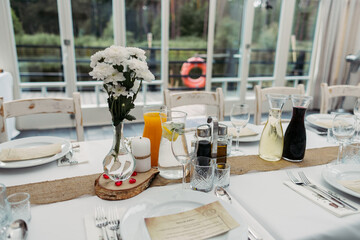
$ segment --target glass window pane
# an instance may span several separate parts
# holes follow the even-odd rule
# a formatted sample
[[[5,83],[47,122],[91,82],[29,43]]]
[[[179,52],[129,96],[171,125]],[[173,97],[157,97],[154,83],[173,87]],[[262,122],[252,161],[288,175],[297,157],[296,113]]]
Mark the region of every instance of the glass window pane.
[[[126,40],[127,46],[138,47],[146,51],[147,62],[150,70],[158,81],[161,77],[161,0],[139,0],[137,1],[126,1]],[[162,101],[162,94],[159,94],[161,90],[161,84],[151,84],[141,86],[146,89],[146,104],[153,104]],[[141,90],[136,100],[136,103],[144,102],[143,92]]]
[[[212,78],[223,77],[228,77],[233,78],[238,76],[240,57],[239,51],[241,44],[242,24],[244,5],[244,0],[239,0],[235,1],[217,1],[216,12],[215,35],[214,43],[213,66]],[[238,83],[235,81],[232,82],[212,83],[212,88],[220,87],[228,91],[226,95],[228,96],[230,92],[235,92]]]
[[[309,74],[310,60],[311,58],[313,42],[315,33],[316,21],[319,3],[319,1],[317,0],[310,1],[306,0],[297,0],[295,9],[293,25],[292,29],[292,33],[290,41],[290,47],[288,56],[287,75],[290,76],[305,76]]]
[[[254,19],[252,41],[251,57],[250,64],[249,77],[273,76],[276,51],[276,47],[278,35],[279,20],[280,16],[281,6],[281,0],[269,1],[262,1],[258,0],[254,2],[255,11],[254,14]]]
[[[207,42],[208,22],[209,2],[206,0],[193,0],[189,1],[171,1],[170,8],[170,25],[169,56],[169,89],[180,89],[184,90],[195,89],[204,89],[206,80],[206,62]]]
[[[113,35],[112,4],[112,0],[71,0],[72,8],[75,49],[76,65],[77,75],[77,81],[90,81],[94,80],[88,74],[91,70],[90,65],[90,57],[96,52],[114,44]],[[94,87],[90,86],[77,87],[79,91],[94,91]]]
[[[11,0],[11,11],[15,36],[16,45],[20,74],[20,79],[22,83],[51,82],[64,82],[62,63],[62,56],[60,44],[59,28],[57,4],[57,0],[34,0],[30,1],[20,0]],[[31,88],[23,89],[22,97],[27,98],[35,97],[32,93],[36,93],[40,89]],[[55,86],[47,91],[56,92],[60,92],[64,93],[64,88]]]

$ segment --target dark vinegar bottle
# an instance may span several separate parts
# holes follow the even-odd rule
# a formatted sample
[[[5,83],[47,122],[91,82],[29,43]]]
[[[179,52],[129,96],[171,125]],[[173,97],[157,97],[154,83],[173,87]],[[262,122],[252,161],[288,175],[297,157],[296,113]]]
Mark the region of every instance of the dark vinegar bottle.
[[[286,160],[294,162],[298,162],[303,160],[305,154],[306,146],[306,132],[304,123],[304,119],[306,108],[300,107],[293,107],[293,113],[292,118],[286,130],[284,140],[284,144],[283,153],[282,157]]]

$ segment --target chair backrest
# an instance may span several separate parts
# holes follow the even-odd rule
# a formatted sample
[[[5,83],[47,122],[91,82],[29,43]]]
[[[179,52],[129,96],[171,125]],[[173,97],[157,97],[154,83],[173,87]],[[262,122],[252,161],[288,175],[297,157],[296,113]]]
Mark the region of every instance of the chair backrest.
[[[217,109],[217,117],[219,121],[223,121],[224,117],[224,100],[222,88],[216,88],[216,92],[202,91],[175,92],[171,92],[168,90],[164,90],[164,102],[167,108],[170,109],[177,107],[191,105],[198,105],[215,106]]]
[[[321,86],[321,102],[320,113],[325,114],[328,112],[330,105],[330,99],[336,97],[344,97],[348,96],[355,97],[360,97],[360,85],[355,86],[353,85],[336,85],[330,86],[329,87],[327,83],[322,83]]]
[[[305,93],[304,84],[300,84],[296,87],[272,87],[261,89],[261,85],[256,85],[255,88],[255,97],[256,97],[255,101],[256,107],[254,115],[254,121],[256,125],[259,125],[261,122],[262,107],[262,103],[267,100],[266,94],[283,94],[287,95],[296,94],[303,94]]]
[[[74,114],[76,123],[77,141],[84,141],[84,134],[82,113],[80,99],[80,95],[77,91],[73,93],[73,98],[45,98],[23,99],[6,102],[4,102],[2,97],[0,97],[0,143],[5,142],[9,140],[7,135],[6,126],[6,119],[8,118],[21,116],[28,115],[48,113],[61,113]]]

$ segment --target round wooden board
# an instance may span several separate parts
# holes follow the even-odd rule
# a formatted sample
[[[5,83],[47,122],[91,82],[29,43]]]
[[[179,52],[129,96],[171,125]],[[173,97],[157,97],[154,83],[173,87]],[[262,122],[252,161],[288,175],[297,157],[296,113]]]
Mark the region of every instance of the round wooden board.
[[[114,181],[110,179],[105,179],[101,174],[95,181],[95,194],[102,199],[107,200],[121,200],[130,198],[135,196],[139,194],[149,187],[152,181],[156,176],[160,172],[156,169],[152,167],[149,171],[142,173],[137,173],[137,175],[132,177],[132,178],[136,179],[136,183],[132,184],[129,183],[129,180],[123,181],[122,186],[116,186]]]

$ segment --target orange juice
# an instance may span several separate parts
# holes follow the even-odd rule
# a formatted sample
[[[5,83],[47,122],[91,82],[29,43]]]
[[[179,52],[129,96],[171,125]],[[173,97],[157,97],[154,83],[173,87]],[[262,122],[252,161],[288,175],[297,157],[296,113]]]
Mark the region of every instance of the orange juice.
[[[160,114],[164,114],[165,117],[166,115],[165,113],[155,112],[145,112],[144,115],[144,126],[143,137],[146,137],[150,139],[151,147],[151,166],[158,166],[158,160],[159,148],[162,135],[162,129],[161,125]]]

